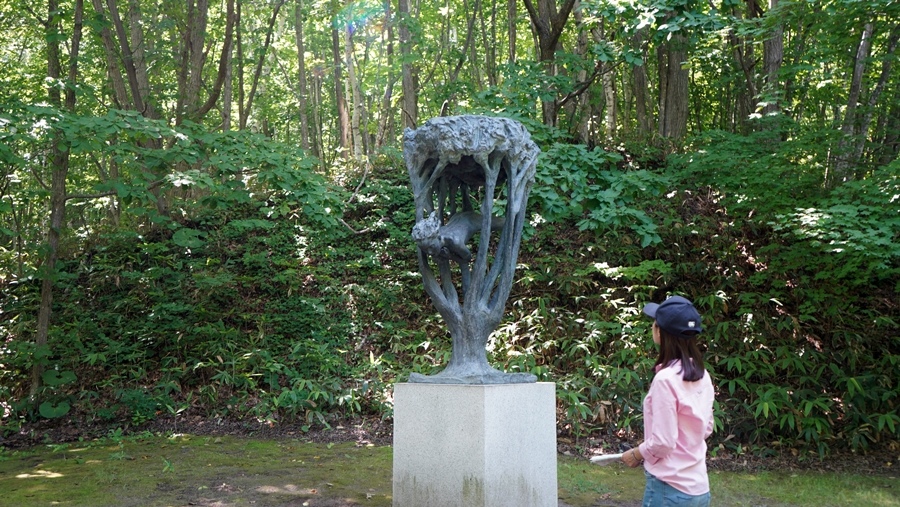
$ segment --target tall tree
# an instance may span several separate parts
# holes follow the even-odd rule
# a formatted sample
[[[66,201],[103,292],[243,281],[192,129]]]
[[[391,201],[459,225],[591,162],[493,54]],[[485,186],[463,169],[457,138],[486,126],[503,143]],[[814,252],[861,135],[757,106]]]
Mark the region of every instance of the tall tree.
[[[732,27],[727,32],[727,43],[733,55],[735,62],[742,74],[744,86],[737,89],[736,94],[738,99],[734,105],[736,109],[731,115],[732,120],[738,129],[745,133],[748,132],[747,118],[755,111],[754,102],[758,97],[758,88],[754,74],[754,68],[757,64],[754,52],[754,43],[736,34],[736,28]],[[737,5],[732,6],[732,12],[735,19],[746,18],[758,19],[761,11],[755,0],[748,0],[744,11]]]
[[[337,17],[335,15],[331,30],[333,72],[334,86],[334,94],[338,112],[340,136],[339,137],[339,142],[341,157],[346,158],[350,156],[351,135],[350,128],[350,115],[344,91],[344,81],[342,77],[343,60],[341,48],[341,39],[340,28],[336,22]],[[334,14],[338,13],[337,4],[333,3]]]
[[[301,135],[301,145],[304,150],[310,151],[309,132],[307,71],[305,57],[304,30],[303,24],[304,16],[303,0],[296,0],[294,23],[298,63],[298,101]]]
[[[418,104],[417,73],[414,64],[416,59],[413,53],[413,46],[409,29],[412,19],[408,0],[398,0],[400,50],[402,63],[402,90],[403,96],[401,112],[404,126],[408,128],[416,128],[418,120]]]
[[[243,130],[246,126],[251,113],[253,104],[258,88],[268,49],[271,44],[278,15],[281,8],[286,2],[286,0],[278,0],[274,7],[272,14],[268,22],[265,39],[257,61],[255,70],[253,75],[250,89],[247,95],[246,104],[240,110],[239,129]]]
[[[688,71],[685,64],[687,60],[686,37],[681,33],[673,32],[668,40],[658,46],[659,90],[659,133],[661,137],[676,141],[682,139],[687,132],[688,98]]]
[[[855,173],[854,168],[860,161],[868,135],[875,104],[878,100],[888,80],[892,66],[892,59],[900,38],[900,24],[894,25],[888,38],[880,76],[875,86],[869,93],[869,98],[864,105],[862,96],[865,83],[866,66],[871,56],[873,39],[875,35],[875,22],[869,22],[864,25],[853,61],[853,69],[849,92],[841,129],[842,137],[836,149],[831,168],[826,178],[826,186],[832,187],[841,182],[854,179]]]
[[[381,113],[376,134],[375,147],[380,148],[385,144],[388,133],[393,130],[394,120],[394,115],[392,109],[393,90],[396,82],[396,74],[394,68],[394,39],[393,28],[395,21],[392,13],[390,0],[384,0],[383,3],[385,17],[381,34],[385,48],[385,64],[387,71],[387,76],[382,97]]]
[[[199,101],[199,91],[196,95],[193,103],[189,103],[189,117],[194,121],[200,121],[217,103],[222,94],[224,86],[230,75],[231,57],[233,49],[234,30],[237,23],[237,16],[235,8],[235,0],[226,0],[225,33],[215,80],[207,100],[202,105]],[[192,65],[192,73],[196,71],[197,75],[202,75],[202,59],[194,57],[200,61],[200,65]],[[193,80],[200,80],[192,75],[192,87],[200,88],[200,83],[193,84]],[[200,46],[196,46],[199,50]]]
[[[779,101],[781,93],[779,79],[779,73],[783,62],[784,52],[784,27],[779,18],[775,19],[770,36],[763,41],[764,67],[765,84],[763,88],[766,96],[762,114],[767,116],[777,113],[780,109]],[[778,13],[777,9],[779,0],[769,0],[769,7],[766,13],[767,19],[778,18]]]
[[[875,25],[871,22],[867,22],[863,28],[853,61],[853,69],[849,92],[841,129],[843,135],[841,141],[838,145],[831,168],[826,177],[826,186],[832,187],[839,182],[845,181],[852,178],[850,153],[853,142],[851,138],[858,133],[858,126],[857,111],[862,90],[867,61],[870,55]]]
[[[351,125],[353,159],[357,164],[361,164],[364,151],[364,143],[361,130],[361,124],[362,112],[365,106],[362,99],[356,74],[353,56],[354,52],[353,41],[353,30],[350,24],[342,28],[345,43],[344,64],[347,69],[347,78],[345,83],[347,91],[346,95],[351,107]]]
[[[507,19],[508,24],[507,33],[509,42],[508,47],[508,63],[515,63],[516,59],[517,17],[517,0],[507,0]]]
[[[128,30],[122,20],[117,0],[106,0],[106,8],[98,1],[93,2],[97,15],[104,19],[109,18],[115,30],[120,55],[127,79],[131,96],[128,102],[134,110],[146,118],[159,119],[160,115],[151,97],[151,86],[145,52],[144,26],[142,13],[136,0],[129,0],[128,11]],[[158,214],[168,217],[169,211],[169,198],[156,184],[150,184],[147,189],[153,194]],[[165,175],[168,169],[158,163],[148,163],[146,168],[159,182]],[[161,139],[149,138],[140,142],[143,146],[150,149],[158,149],[162,147]],[[111,73],[111,78],[116,79],[115,74]],[[118,84],[114,82],[113,87],[117,88]]]
[[[53,281],[58,258],[61,233],[65,225],[67,191],[66,184],[70,161],[70,153],[62,139],[62,133],[56,132],[53,137],[50,160],[52,165],[52,172],[50,192],[50,218],[47,233],[47,245],[41,285],[41,297],[35,334],[35,347],[40,349],[47,345],[48,341],[53,298]],[[45,28],[47,45],[47,75],[49,88],[48,95],[50,104],[71,113],[74,112],[77,98],[76,93],[79,71],[78,65],[83,26],[83,0],[76,0],[74,11],[74,19],[72,36],[69,46],[68,71],[64,80],[62,72],[62,66],[60,36],[62,32],[61,12],[58,0],[48,0],[48,16],[43,22]],[[33,402],[37,402],[42,382],[43,367],[40,361],[35,361],[33,366],[29,396]],[[66,90],[64,103],[60,92],[61,87]]]
[[[653,135],[654,128],[649,86],[649,79],[647,73],[648,55],[646,39],[647,28],[642,28],[635,31],[632,40],[632,46],[641,56],[641,64],[631,66],[632,89],[635,107],[635,117],[637,125],[638,139],[647,139]]]
[[[557,72],[555,61],[555,54],[559,46],[560,38],[575,4],[577,0],[565,0],[561,6],[557,6],[556,0],[537,0],[537,6],[530,0],[523,0],[538,41],[539,61],[544,65],[545,71],[551,76],[555,76]],[[542,102],[542,112],[544,124],[550,126],[555,126],[557,122],[557,115],[560,105],[558,101],[549,100]]]

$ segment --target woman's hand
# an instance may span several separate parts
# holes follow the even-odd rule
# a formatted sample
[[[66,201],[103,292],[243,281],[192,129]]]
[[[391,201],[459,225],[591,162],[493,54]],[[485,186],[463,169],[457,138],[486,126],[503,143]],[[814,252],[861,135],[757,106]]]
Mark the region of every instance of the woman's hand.
[[[642,461],[642,457],[638,448],[636,447],[623,453],[622,460],[627,466],[632,468],[636,467],[640,465]]]

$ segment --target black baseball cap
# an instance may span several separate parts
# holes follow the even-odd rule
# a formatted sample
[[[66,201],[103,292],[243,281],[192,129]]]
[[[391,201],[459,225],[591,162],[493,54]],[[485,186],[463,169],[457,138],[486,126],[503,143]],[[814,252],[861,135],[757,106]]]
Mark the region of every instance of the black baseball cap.
[[[702,330],[700,314],[689,300],[680,296],[673,296],[661,303],[649,303],[644,306],[643,313],[655,319],[658,326],[670,334],[677,336],[689,337],[699,334]]]

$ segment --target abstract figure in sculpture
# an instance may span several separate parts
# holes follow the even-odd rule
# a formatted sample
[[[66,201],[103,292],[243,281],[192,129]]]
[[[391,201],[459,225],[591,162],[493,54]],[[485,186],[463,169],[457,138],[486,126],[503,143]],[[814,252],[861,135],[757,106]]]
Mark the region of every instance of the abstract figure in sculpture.
[[[416,223],[411,234],[418,246],[418,259],[425,289],[448,326],[452,340],[451,360],[444,370],[433,376],[412,374],[409,382],[481,384],[522,383],[537,381],[533,374],[502,372],[488,365],[485,347],[489,336],[499,324],[511,289],[526,212],[528,194],[533,183],[539,150],[524,127],[512,119],[475,116],[436,117],[415,130],[407,129],[404,134],[404,156],[412,185],[416,208]],[[467,245],[477,236],[477,248]],[[499,231],[499,238],[492,238],[490,233]]]

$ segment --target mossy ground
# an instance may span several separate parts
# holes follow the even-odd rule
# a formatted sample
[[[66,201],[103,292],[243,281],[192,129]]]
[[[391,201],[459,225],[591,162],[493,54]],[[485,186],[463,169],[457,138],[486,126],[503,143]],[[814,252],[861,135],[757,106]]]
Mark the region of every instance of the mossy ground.
[[[45,505],[139,507],[200,505],[204,506],[373,506],[391,506],[391,447],[362,443],[312,443],[297,439],[255,439],[249,438],[181,435],[172,437],[110,438],[77,444],[39,446],[30,450],[0,453],[0,506],[41,506]],[[716,506],[864,506],[885,507],[900,506],[900,488],[896,478],[812,472],[796,473],[737,473],[713,471],[710,476]],[[643,489],[643,473],[616,465],[596,467],[581,459],[559,456],[559,494],[561,506],[638,506]]]
[[[179,436],[171,438],[152,438],[84,445],[56,446],[8,455],[0,464],[0,506],[49,505],[139,507],[197,505],[217,506],[258,505],[266,506],[295,505],[354,505],[391,506],[391,448],[351,444],[314,444],[296,440],[258,440],[230,437],[201,437]]]

